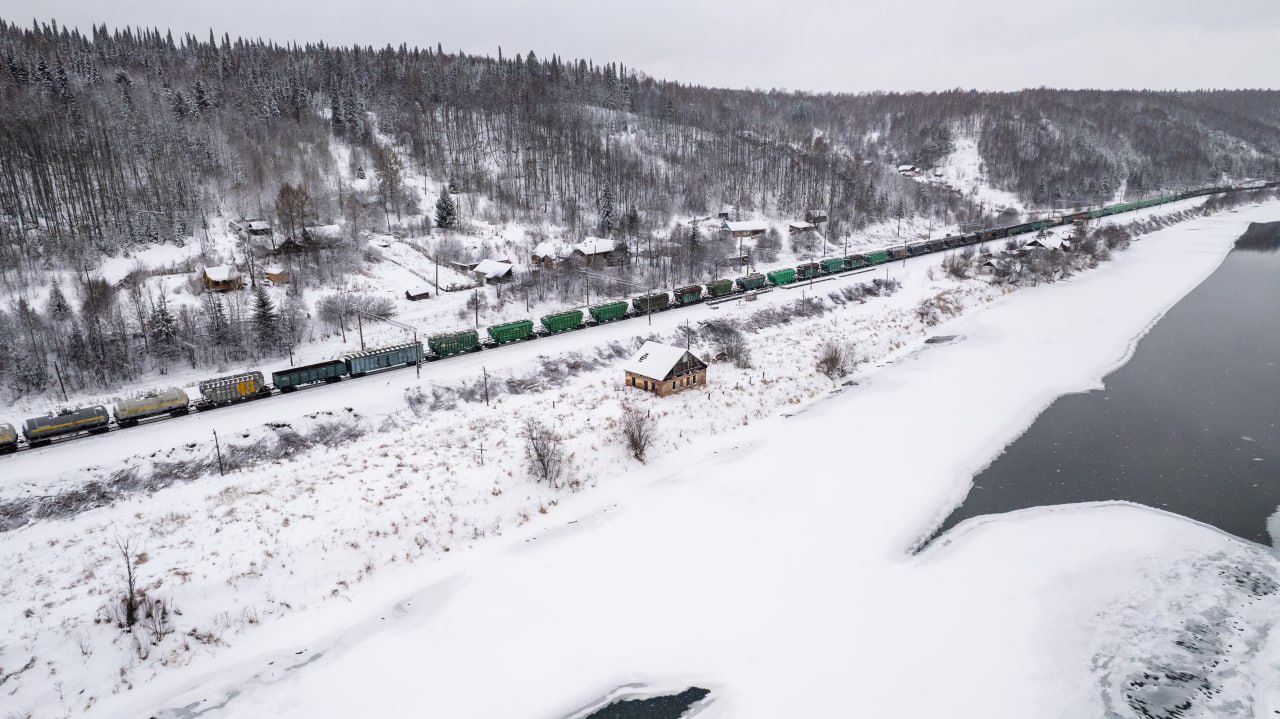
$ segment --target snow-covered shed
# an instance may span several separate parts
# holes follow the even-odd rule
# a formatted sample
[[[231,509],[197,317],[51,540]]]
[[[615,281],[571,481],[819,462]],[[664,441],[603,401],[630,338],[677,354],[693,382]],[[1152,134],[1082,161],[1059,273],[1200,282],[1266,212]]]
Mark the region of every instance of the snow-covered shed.
[[[512,279],[513,275],[513,266],[511,262],[491,259],[485,259],[476,265],[472,271],[481,281],[486,282],[506,281]]]
[[[807,221],[794,221],[788,223],[788,229],[790,234],[798,234],[814,230],[817,226],[812,223]]]
[[[1036,237],[1027,242],[1023,247],[1032,248],[1042,248],[1052,250],[1070,250],[1070,243],[1062,238],[1048,233],[1045,237]]]
[[[805,212],[804,220],[808,223],[818,224],[819,223],[827,222],[829,218],[829,215],[826,209],[810,209]]]
[[[407,300],[416,301],[430,298],[431,294],[431,288],[424,285],[405,290],[405,296]]]
[[[664,396],[692,387],[707,384],[707,364],[685,349],[648,340],[624,366],[625,376],[624,385]]]
[[[620,264],[625,258],[625,250],[620,249],[618,245],[613,239],[589,237],[573,246],[573,255],[584,259],[588,264],[592,264],[597,260],[602,259],[609,265]]]
[[[744,237],[752,237],[764,234],[768,229],[768,224],[764,221],[754,220],[737,222],[729,221],[723,222],[720,229],[735,238]]]
[[[202,279],[206,290],[213,291],[226,291],[242,289],[242,281],[236,268],[230,265],[217,266],[203,268]]]

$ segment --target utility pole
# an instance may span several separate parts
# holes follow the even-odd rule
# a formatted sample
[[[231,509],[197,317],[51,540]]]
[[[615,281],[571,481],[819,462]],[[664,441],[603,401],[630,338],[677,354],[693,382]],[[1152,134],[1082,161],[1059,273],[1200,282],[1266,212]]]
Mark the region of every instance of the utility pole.
[[[222,456],[220,450],[220,446],[217,435],[216,430],[213,430],[213,434],[220,472],[220,476],[225,476],[225,470]]]
[[[366,349],[363,335],[362,320],[360,314],[357,314],[359,336],[360,340],[361,347],[361,351],[364,351]]]
[[[484,455],[485,449],[482,443],[479,447],[479,456],[480,460],[479,462],[481,466],[484,466]]]
[[[484,381],[484,395],[485,399],[486,407],[490,407],[489,395],[489,391],[487,379],[487,368],[482,365],[482,370]]]
[[[54,364],[55,372],[57,376],[63,398],[64,403],[68,401],[67,396],[65,391],[65,387],[58,363],[55,360]]]

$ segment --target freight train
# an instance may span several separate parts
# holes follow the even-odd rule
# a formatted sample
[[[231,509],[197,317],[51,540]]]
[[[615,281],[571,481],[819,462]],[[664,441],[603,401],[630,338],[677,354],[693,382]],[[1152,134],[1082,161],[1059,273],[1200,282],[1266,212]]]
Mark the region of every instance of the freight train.
[[[251,371],[199,382],[199,397],[193,400],[182,389],[171,388],[141,397],[117,400],[109,411],[105,406],[80,407],[26,420],[19,434],[12,425],[0,423],[0,454],[11,453],[24,446],[36,447],[48,444],[58,437],[108,432],[112,426],[127,428],[160,416],[181,416],[193,410],[204,411],[293,391],[308,385],[334,382],[397,366],[409,366],[630,318],[824,277],[859,271],[893,261],[968,246],[1196,197],[1278,187],[1280,180],[1235,187],[1211,187],[1160,196],[954,236],[900,244],[891,247],[777,269],[762,274],[752,273],[732,279],[720,278],[708,282],[635,297],[630,301],[611,301],[587,307],[585,312],[576,309],[542,316],[537,327],[528,319],[487,327],[484,340],[475,329],[429,336],[426,351],[419,341],[351,354],[339,359],[273,372],[268,384],[261,372]]]

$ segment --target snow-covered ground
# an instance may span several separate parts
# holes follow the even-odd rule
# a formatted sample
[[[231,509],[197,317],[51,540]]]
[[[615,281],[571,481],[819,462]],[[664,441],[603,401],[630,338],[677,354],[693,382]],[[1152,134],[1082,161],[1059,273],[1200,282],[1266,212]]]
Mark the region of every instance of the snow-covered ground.
[[[124,468],[209,454],[211,428],[231,444],[269,442],[284,422],[302,431],[328,419],[361,424],[364,437],[221,478],[214,475],[60,521],[46,521],[0,536],[4,624],[0,666],[10,677],[6,703],[21,715],[184,716],[179,707],[221,716],[558,716],[626,683],[713,689],[709,716],[1102,716],[1105,701],[1126,717],[1121,692],[1148,655],[1174,661],[1177,633],[1198,615],[1249,628],[1213,672],[1229,688],[1277,679],[1260,647],[1277,599],[1269,593],[1248,600],[1217,568],[1249,566],[1256,577],[1275,576],[1274,560],[1256,548],[1172,516],[1128,505],[1036,511],[969,523],[919,558],[904,552],[963,495],[970,477],[1061,393],[1095,387],[1150,323],[1211,271],[1249,220],[1277,219],[1280,205],[1273,203],[1156,232],[1096,271],[1063,284],[1024,290],[943,326],[926,327],[914,311],[919,301],[945,292],[970,309],[999,296],[982,282],[942,279],[933,257],[887,268],[905,286],[899,293],[752,334],[754,369],[715,363],[708,387],[662,400],[622,388],[616,362],[584,371],[559,388],[496,394],[493,408],[448,393],[489,373],[495,385],[552,373],[575,358],[610,358],[610,343],[631,343],[650,332],[643,320],[622,323],[424,367],[422,382],[405,370],[81,442],[73,453],[51,448],[4,459],[4,499],[74,487]],[[118,629],[93,619],[119,583],[111,541],[119,535],[145,544],[142,582],[177,608],[174,634],[139,652]],[[534,485],[521,467],[517,426],[529,415],[551,421],[571,439],[578,491]],[[627,459],[612,429],[624,403],[660,414],[661,440],[648,466]],[[815,345],[828,335],[851,339],[866,358],[852,386],[836,385],[812,371]],[[765,294],[759,301],[656,315],[652,332],[668,338],[680,323],[780,307],[813,290],[804,287]],[[440,392],[451,409],[406,408],[404,392]],[[929,333],[960,335],[958,343],[923,346]],[[869,276],[815,284],[819,295]],[[1226,583],[1207,592],[1204,578],[1224,576]]]

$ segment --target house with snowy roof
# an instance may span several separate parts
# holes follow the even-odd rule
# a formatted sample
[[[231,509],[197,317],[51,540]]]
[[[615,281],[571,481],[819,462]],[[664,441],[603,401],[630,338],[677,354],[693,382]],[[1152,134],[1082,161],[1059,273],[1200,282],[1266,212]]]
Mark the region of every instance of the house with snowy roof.
[[[602,259],[608,264],[619,264],[624,256],[624,252],[613,239],[589,237],[573,246],[573,256],[581,258],[588,264],[593,264],[597,260]]]
[[[471,271],[483,283],[508,281],[513,279],[513,265],[508,261],[503,260],[485,259],[478,263]]]
[[[625,374],[624,382],[625,386],[656,394],[663,397],[689,388],[707,384],[707,364],[685,349],[648,340],[623,367]]]
[[[202,275],[202,280],[206,291],[229,291],[241,289],[243,284],[238,272],[231,264],[211,267],[204,267]]]
[[[733,238],[752,237],[765,234],[768,229],[768,224],[764,221],[755,220],[734,222],[725,220],[721,225],[721,230],[729,236]]]
[[[560,260],[569,257],[574,249],[567,244],[562,242],[543,241],[534,247],[530,259],[533,265],[549,266]]]

